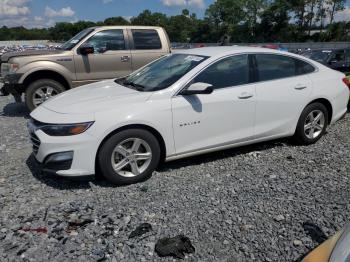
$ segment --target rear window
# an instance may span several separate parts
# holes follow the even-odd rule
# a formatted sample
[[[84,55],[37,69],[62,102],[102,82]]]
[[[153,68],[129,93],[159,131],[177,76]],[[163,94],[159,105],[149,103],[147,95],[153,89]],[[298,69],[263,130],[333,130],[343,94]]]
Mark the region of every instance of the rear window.
[[[265,81],[278,79],[296,76],[311,73],[316,70],[312,65],[304,61],[294,58],[287,56],[271,54],[257,54],[256,57],[259,81]]]
[[[296,58],[296,71],[297,75],[301,75],[311,73],[315,71],[315,67],[310,64],[304,61],[300,60],[297,60]]]
[[[162,47],[160,39],[157,31],[156,30],[148,29],[134,29],[133,28],[132,33],[134,44],[134,49],[142,50],[157,49],[161,49]]]

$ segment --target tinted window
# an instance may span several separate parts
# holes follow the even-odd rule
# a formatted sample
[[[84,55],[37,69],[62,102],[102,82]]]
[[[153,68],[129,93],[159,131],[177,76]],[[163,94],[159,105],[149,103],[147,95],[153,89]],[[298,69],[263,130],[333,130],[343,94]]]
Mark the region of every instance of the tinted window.
[[[344,50],[336,50],[332,56],[331,60],[334,60],[340,62],[345,60],[345,54]]]
[[[142,49],[140,50],[149,49],[161,49],[162,47],[160,39],[158,34],[156,30],[148,30],[144,29],[138,30],[131,30],[132,32],[134,44],[134,49]]]
[[[119,29],[114,29],[116,30],[106,30],[98,32],[87,40],[86,43],[93,46],[94,48],[95,53],[103,53],[107,51],[114,50],[124,50],[125,48],[125,43],[124,39],[123,30]]]
[[[350,61],[350,49],[346,49],[345,52],[345,57],[346,61]]]
[[[296,63],[296,68],[297,66],[296,71],[297,75],[299,75],[311,73],[315,71],[315,68],[310,64],[304,61],[295,59]]]
[[[295,59],[287,56],[276,55],[264,54],[257,54],[256,57],[259,81],[265,81],[294,76],[296,75]]]
[[[249,68],[248,55],[238,55],[234,56],[220,60],[207,68],[197,76],[193,81],[193,83],[199,82],[208,83],[212,85],[214,89],[235,86],[249,83]]]

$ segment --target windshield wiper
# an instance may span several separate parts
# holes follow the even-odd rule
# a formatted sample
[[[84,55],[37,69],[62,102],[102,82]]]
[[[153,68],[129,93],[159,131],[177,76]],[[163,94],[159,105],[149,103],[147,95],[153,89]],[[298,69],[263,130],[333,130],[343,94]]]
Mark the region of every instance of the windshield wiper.
[[[131,86],[138,91],[144,91],[145,87],[145,86],[138,84],[137,84],[133,82],[127,81],[125,81],[124,80],[123,85]]]

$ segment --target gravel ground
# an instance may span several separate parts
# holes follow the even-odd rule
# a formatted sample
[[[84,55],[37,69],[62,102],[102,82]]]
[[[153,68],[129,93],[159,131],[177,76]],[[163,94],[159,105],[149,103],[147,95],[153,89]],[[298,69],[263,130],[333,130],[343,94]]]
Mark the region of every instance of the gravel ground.
[[[291,145],[287,139],[205,155],[164,164],[147,182],[123,187],[114,187],[103,181],[72,181],[41,174],[31,155],[31,147],[27,137],[26,122],[28,114],[23,105],[14,103],[11,97],[0,97],[0,137],[0,211],[0,261],[173,261],[173,258],[160,258],[154,251],[155,242],[162,237],[183,234],[189,238],[195,248],[195,253],[186,255],[184,261],[295,261],[317,245],[303,230],[302,222],[311,221],[319,225],[327,235],[331,235],[344,226],[350,216],[349,190],[350,150],[349,143],[350,114],[329,129],[327,134],[317,144],[306,147]],[[151,223],[153,230],[140,237],[128,239],[129,235],[140,223]],[[42,232],[35,232],[31,229],[41,228]]]

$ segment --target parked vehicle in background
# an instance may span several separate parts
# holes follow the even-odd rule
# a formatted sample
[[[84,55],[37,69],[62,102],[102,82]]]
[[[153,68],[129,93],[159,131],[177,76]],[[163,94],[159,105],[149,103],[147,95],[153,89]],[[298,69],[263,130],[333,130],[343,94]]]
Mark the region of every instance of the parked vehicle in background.
[[[335,70],[345,73],[350,73],[350,49],[338,49],[334,50],[311,50],[305,53],[304,52],[304,56],[323,64]]]
[[[5,53],[1,57],[1,77],[4,84],[3,94],[13,94],[17,101],[21,101],[21,94],[25,92],[25,101],[28,108],[32,110],[51,97],[71,88],[101,80],[124,76],[152,61],[170,52],[170,42],[164,29],[160,27],[138,26],[105,26],[101,27],[94,27],[83,30],[56,50],[35,50]]]
[[[304,258],[302,262],[350,262],[350,224],[347,224],[344,229],[340,231],[317,247]]]
[[[110,181],[117,184],[127,184],[137,182],[147,178],[162,160],[167,161],[228,148],[284,137],[292,136],[301,144],[313,144],[325,133],[327,126],[334,123],[346,113],[349,96],[349,88],[344,84],[345,75],[311,60],[294,54],[263,48],[235,47],[204,47],[195,49],[181,50],[156,60],[126,77],[92,84],[68,91],[49,100],[32,112],[28,125],[35,157],[43,166],[45,170],[64,176],[93,175],[98,169]]]

